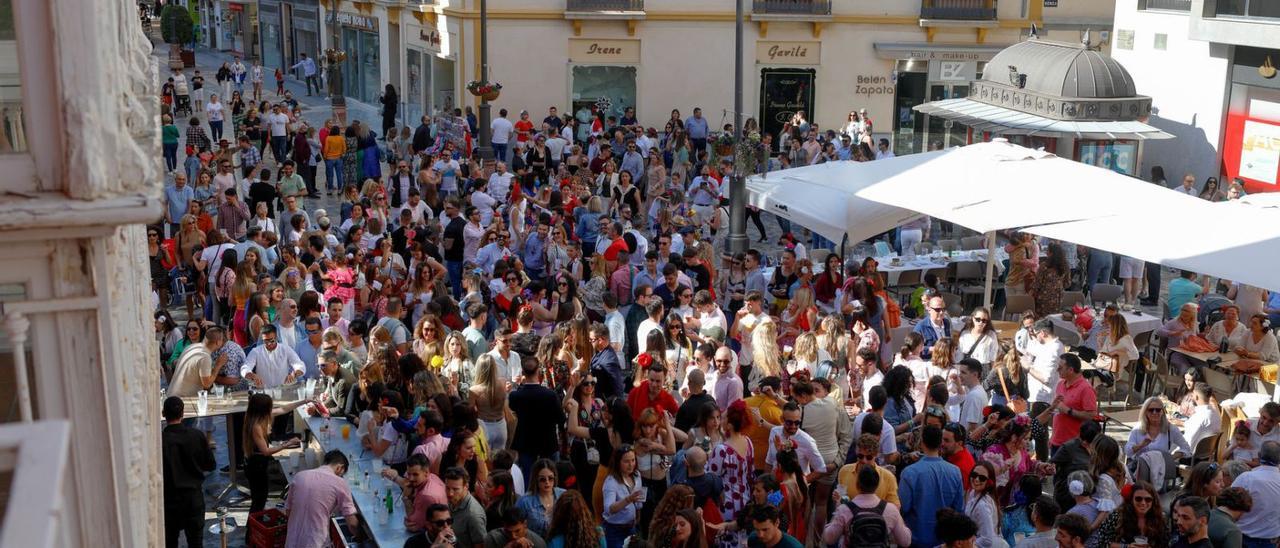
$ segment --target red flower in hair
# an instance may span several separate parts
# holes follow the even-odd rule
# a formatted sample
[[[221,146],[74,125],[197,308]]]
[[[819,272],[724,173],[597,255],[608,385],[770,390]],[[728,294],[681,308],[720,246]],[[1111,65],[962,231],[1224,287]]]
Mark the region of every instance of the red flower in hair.
[[[570,475],[565,478],[562,485],[566,488],[571,488],[575,486],[576,482],[576,476]]]
[[[505,485],[496,485],[490,492],[492,497],[500,497],[505,494]]]
[[[1133,482],[1125,485],[1121,489],[1121,494],[1124,499],[1129,499],[1134,486]]]
[[[636,359],[638,364],[643,368],[647,368],[651,365],[652,361],[652,356],[647,353],[641,353]]]

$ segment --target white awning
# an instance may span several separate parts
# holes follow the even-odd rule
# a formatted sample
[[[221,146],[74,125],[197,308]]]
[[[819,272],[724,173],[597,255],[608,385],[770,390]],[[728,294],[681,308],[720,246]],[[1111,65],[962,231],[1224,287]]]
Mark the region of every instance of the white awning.
[[[1175,137],[1155,127],[1136,121],[1073,121],[1057,120],[980,102],[966,98],[957,98],[930,102],[913,107],[916,111],[965,124],[977,131],[988,131],[996,134],[1013,135],[1033,135],[1055,137],[1067,136],[1084,139],[1123,140],[1169,139]]]
[[[863,169],[852,171],[848,169],[857,166],[869,168],[878,163],[832,162],[748,177],[746,184],[749,204],[805,227],[838,244],[846,234],[850,243],[862,241],[919,217],[918,213],[891,205],[862,199],[855,194],[860,188],[879,181],[879,177],[871,170]],[[903,157],[907,162],[928,160],[925,154]]]

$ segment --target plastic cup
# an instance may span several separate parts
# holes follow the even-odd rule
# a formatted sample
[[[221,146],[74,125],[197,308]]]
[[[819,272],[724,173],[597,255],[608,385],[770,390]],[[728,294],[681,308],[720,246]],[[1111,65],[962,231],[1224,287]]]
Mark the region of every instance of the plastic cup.
[[[343,440],[349,440],[351,432],[351,427],[348,423],[341,426],[341,432]]]
[[[198,393],[197,406],[197,410],[198,414],[202,416],[206,414],[208,410],[208,392],[204,390],[200,390]]]
[[[296,451],[290,455],[290,464],[292,468],[295,472],[299,469],[302,455],[302,451]]]

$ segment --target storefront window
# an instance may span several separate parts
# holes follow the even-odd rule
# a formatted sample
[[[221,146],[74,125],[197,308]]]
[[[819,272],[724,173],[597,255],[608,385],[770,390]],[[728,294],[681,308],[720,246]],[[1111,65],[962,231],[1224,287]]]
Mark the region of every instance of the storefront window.
[[[454,71],[455,65],[454,61],[437,57],[431,57],[431,78],[429,82],[431,93],[430,109],[434,112],[449,111],[456,107],[454,80]],[[634,90],[631,95],[634,97]]]
[[[283,62],[281,46],[281,30],[277,13],[269,15],[264,12],[262,20],[263,54],[263,65],[267,71],[272,71],[276,68],[288,69],[288,65]]]
[[[411,121],[410,125],[421,119],[426,103],[424,99],[424,77],[422,64],[423,54],[419,51],[410,49],[406,51],[406,62],[407,84],[405,92],[406,110],[405,115],[407,120]]]
[[[359,96],[362,101],[373,102],[380,96],[380,87],[379,38],[376,33],[360,32],[361,43],[359,53],[361,77],[361,92]]]
[[[1135,141],[1077,141],[1077,160],[1082,163],[1092,165],[1127,175],[1136,176],[1137,145]]]
[[[636,68],[625,66],[573,66],[572,71],[572,94],[573,108],[575,112],[584,104],[595,104],[605,116],[621,117],[627,107],[634,107],[636,103]]]

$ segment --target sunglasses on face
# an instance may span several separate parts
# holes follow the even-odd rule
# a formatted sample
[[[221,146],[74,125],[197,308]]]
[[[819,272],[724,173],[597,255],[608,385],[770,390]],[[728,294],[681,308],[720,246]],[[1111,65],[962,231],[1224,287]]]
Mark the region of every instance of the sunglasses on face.
[[[451,526],[454,522],[453,518],[448,518],[437,520],[431,522],[437,527]]]
[[[1154,498],[1150,496],[1145,496],[1135,495],[1132,500],[1136,503],[1145,503],[1149,504],[1153,502]]]
[[[971,473],[969,477],[971,481],[981,481],[986,482],[989,478],[987,475],[979,473]]]
[[[785,420],[783,421],[785,426],[796,426],[796,427],[800,426],[801,422],[801,420]]]
[[[979,318],[975,318],[972,320],[976,323],[987,323],[989,320],[987,318],[983,318],[977,317]]]

